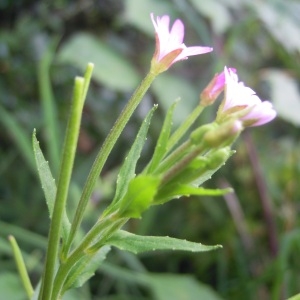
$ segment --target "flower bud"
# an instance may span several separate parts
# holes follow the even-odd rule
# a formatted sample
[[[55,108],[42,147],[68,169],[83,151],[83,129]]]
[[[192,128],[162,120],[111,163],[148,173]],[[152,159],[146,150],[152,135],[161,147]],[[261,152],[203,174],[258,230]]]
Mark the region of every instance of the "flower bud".
[[[243,129],[242,122],[238,120],[232,120],[227,122],[223,123],[217,128],[208,132],[203,136],[203,140],[206,146],[211,147],[218,147],[224,145],[231,145]]]
[[[208,132],[213,130],[217,128],[219,126],[215,123],[211,123],[202,126],[193,131],[190,135],[190,139],[192,143],[193,144],[197,145],[200,144],[203,139],[203,136]]]
[[[226,147],[219,149],[214,152],[210,155],[209,154],[207,162],[207,166],[210,170],[214,170],[219,168],[223,165],[225,164],[225,163],[232,154],[235,151],[230,150],[230,148],[229,147]]]
[[[200,104],[204,106],[207,106],[213,104],[220,94],[224,89],[226,83],[224,70],[223,72],[219,73],[220,74],[215,74],[213,78],[200,95]],[[232,68],[229,68],[230,72],[235,73],[236,73],[236,69]]]

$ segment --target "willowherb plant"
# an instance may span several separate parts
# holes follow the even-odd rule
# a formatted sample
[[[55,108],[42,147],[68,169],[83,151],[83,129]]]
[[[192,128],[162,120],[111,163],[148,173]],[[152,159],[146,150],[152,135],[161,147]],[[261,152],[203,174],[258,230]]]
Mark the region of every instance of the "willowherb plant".
[[[186,250],[196,252],[209,251],[221,247],[220,245],[210,246],[168,237],[140,236],[122,230],[122,226],[131,218],[141,218],[143,212],[153,205],[158,205],[182,196],[199,195],[222,195],[231,189],[204,189],[201,185],[211,177],[229,158],[235,152],[230,148],[245,127],[262,125],[275,118],[276,113],[269,101],[261,101],[253,90],[238,81],[237,70],[225,67],[221,74],[216,74],[200,96],[200,103],[176,130],[172,132],[172,118],[176,103],[172,105],[168,111],[151,159],[143,171],[136,175],[136,168],[156,106],[151,109],[145,118],[126,158],[119,171],[114,198],[96,222],[79,242],[75,238],[84,217],[84,212],[103,167],[110,153],[128,121],[153,81],[159,74],[167,70],[175,62],[186,59],[190,56],[211,52],[213,48],[200,46],[188,47],[183,43],[184,33],[184,24],[178,19],[169,29],[170,19],[167,15],[155,18],[151,13],[151,17],[156,33],[156,47],[149,72],[136,90],[116,121],[104,142],[87,177],[73,220],[70,223],[66,210],[66,204],[79,132],[83,106],[92,74],[93,64],[88,64],[84,77],[75,77],[73,97],[65,138],[61,161],[60,172],[56,185],[39,145],[34,131],[33,136],[33,148],[38,171],[48,206],[51,220],[45,266],[41,281],[34,291],[32,287],[17,245],[13,237],[10,238],[24,286],[30,299],[51,300],[60,299],[67,290],[81,285],[90,278],[101,264],[112,246],[135,253],[158,249]],[[193,130],[183,142],[182,139],[206,107],[213,104],[223,91],[225,95],[216,114],[216,118],[212,123],[203,125]]]

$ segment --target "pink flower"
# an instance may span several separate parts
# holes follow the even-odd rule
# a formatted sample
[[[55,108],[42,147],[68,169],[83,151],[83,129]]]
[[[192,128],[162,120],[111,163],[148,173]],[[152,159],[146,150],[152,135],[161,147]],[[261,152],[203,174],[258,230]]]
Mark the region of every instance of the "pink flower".
[[[225,97],[224,101],[221,106],[221,113],[226,115],[237,112],[240,116],[239,118],[243,123],[244,126],[257,126],[262,125],[271,121],[276,117],[276,112],[273,108],[271,102],[267,101],[262,102],[255,92],[250,88],[245,86],[243,82],[238,82],[238,77],[236,73],[226,67],[224,68],[225,80]]]
[[[225,74],[223,71],[222,73],[216,74],[200,95],[201,103],[201,105],[205,106],[213,104],[214,102],[220,94],[224,89],[225,85]],[[233,73],[236,73],[236,69],[230,68],[228,70]]]
[[[156,47],[154,55],[152,62],[158,69],[158,73],[162,72],[166,70],[174,63],[180,60],[188,59],[188,55],[189,56],[207,53],[213,50],[211,47],[204,47],[198,46],[190,47],[186,47],[183,42],[184,34],[184,25],[181,20],[177,19],[172,26],[171,30],[169,30],[170,18],[167,14],[161,17],[154,18],[154,14],[151,12],[151,17],[156,33]]]

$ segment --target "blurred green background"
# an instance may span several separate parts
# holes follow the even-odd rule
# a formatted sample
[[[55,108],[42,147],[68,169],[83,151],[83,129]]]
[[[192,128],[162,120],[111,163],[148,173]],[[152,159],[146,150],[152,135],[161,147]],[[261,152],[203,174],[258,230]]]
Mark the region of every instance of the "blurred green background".
[[[225,65],[236,68],[242,81],[255,90],[262,99],[271,99],[278,113],[278,118],[266,126],[246,129],[234,147],[237,151],[224,168],[206,185],[210,188],[232,186],[236,192],[223,198],[183,198],[152,209],[144,214],[143,219],[129,223],[126,230],[145,235],[167,235],[207,244],[222,244],[224,249],[200,254],[192,254],[181,252],[151,252],[136,257],[128,253],[112,250],[106,262],[87,285],[68,294],[64,299],[159,299],[208,299],[285,299],[300,292],[300,262],[299,197],[300,153],[299,149],[300,103],[299,85],[300,71],[300,1],[284,0],[271,1],[223,0],[200,1],[196,0],[63,0],[43,1],[21,0],[0,0],[0,175],[0,299],[21,300],[25,298],[7,239],[7,234],[13,234],[21,246],[32,281],[36,285],[42,271],[49,217],[35,168],[31,144],[31,136],[34,127],[53,172],[57,176],[60,151],[68,113],[74,76],[82,74],[88,61],[95,63],[94,75],[85,105],[68,209],[71,216],[92,162],[107,133],[136,86],[148,70],[155,46],[154,31],[149,14],[169,14],[173,20],[180,17],[186,25],[186,45],[212,46],[215,51],[176,64],[167,72],[158,77],[123,133],[107,164],[91,200],[84,224],[87,230],[111,199],[118,168],[131,144],[143,118],[154,102],[160,106],[154,117],[147,145],[140,163],[141,169],[150,156],[167,108],[178,96],[182,99],[175,113],[174,126],[178,125],[199,102],[199,94],[215,73],[221,71]],[[213,120],[217,108],[216,104],[201,115],[198,125]]]

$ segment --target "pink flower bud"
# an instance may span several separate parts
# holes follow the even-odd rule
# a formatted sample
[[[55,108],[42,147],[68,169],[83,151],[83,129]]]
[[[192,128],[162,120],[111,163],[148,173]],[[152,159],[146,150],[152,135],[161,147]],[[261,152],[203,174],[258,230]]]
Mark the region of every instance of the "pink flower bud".
[[[225,75],[223,71],[222,73],[216,74],[200,95],[200,101],[201,105],[206,106],[213,104],[220,94],[224,89],[225,85]],[[236,73],[236,70],[232,68],[227,69],[231,72]]]

